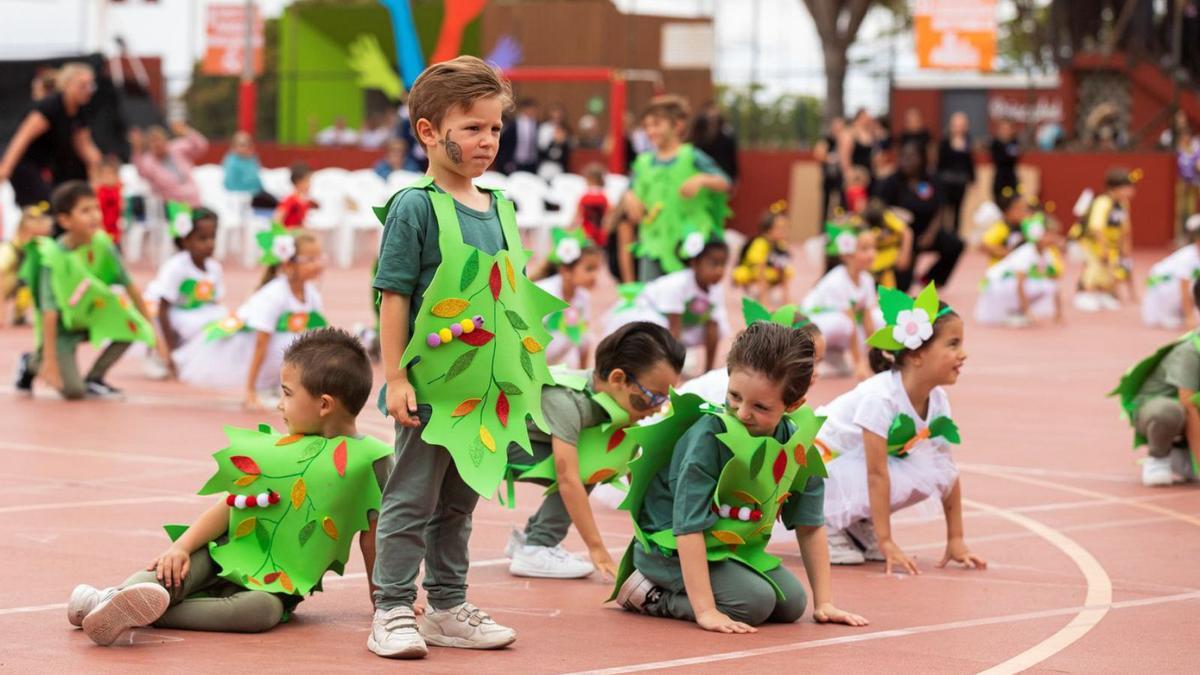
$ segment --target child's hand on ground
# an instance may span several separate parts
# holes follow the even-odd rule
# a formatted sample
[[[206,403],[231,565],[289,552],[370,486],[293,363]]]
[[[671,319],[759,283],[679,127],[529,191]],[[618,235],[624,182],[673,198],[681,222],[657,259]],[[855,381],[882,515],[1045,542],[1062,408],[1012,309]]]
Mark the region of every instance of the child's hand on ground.
[[[63,383],[60,371],[56,363],[52,360],[46,360],[39,374],[41,379],[53,389],[61,391],[63,388]]]
[[[696,622],[702,628],[708,631],[724,633],[756,633],[757,629],[743,622],[735,621],[717,609],[713,609],[696,615]]]
[[[406,378],[388,383],[386,399],[386,405],[389,413],[401,426],[415,428],[420,426],[420,421],[416,415],[417,407],[417,400],[415,389]]]
[[[608,552],[604,547],[592,550],[589,550],[589,556],[597,572],[599,572],[606,581],[611,581],[615,580],[617,572],[617,566]]]
[[[897,571],[903,570],[912,575],[919,575],[920,571],[917,567],[914,559],[908,557],[892,539],[881,540],[879,544],[880,552],[885,556],[885,574],[890,575],[894,566]]]
[[[190,554],[176,545],[172,545],[146,568],[150,571],[155,571],[157,579],[167,588],[181,586],[190,569]]]
[[[684,181],[679,190],[680,195],[685,198],[692,198],[696,196],[704,185],[705,177],[703,174],[697,174]]]
[[[987,566],[987,562],[981,557],[971,553],[962,538],[955,538],[948,540],[945,554],[942,560],[937,565],[938,568],[944,568],[951,561],[960,563],[971,569],[986,570]]]
[[[868,620],[861,616],[836,608],[832,603],[826,602],[815,608],[813,616],[817,623],[835,623],[858,627],[865,626],[869,624]]]

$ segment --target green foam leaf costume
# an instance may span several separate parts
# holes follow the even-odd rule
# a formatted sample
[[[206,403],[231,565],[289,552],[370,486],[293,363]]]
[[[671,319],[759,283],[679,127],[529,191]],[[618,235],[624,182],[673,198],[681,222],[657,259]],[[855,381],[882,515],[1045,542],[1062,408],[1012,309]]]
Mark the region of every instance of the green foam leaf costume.
[[[791,304],[783,306],[773,312],[769,311],[762,305],[748,296],[744,296],[742,301],[743,315],[747,327],[757,321],[774,323],[795,329],[801,328],[811,323],[798,306]]]
[[[581,481],[585,484],[615,483],[627,474],[637,445],[625,430],[631,425],[629,414],[609,394],[592,392],[588,387],[588,378],[563,368],[556,367],[551,369],[556,385],[579,391],[587,391],[593,400],[604,409],[608,416],[608,421],[582,430],[580,434],[577,449]],[[558,490],[554,458],[550,456],[517,475],[517,480],[537,479],[552,481],[545,494],[550,494]]]
[[[541,389],[553,381],[543,352],[551,337],[544,325],[546,316],[568,305],[528,280],[524,270],[529,254],[522,248],[512,203],[493,190],[507,247],[491,256],[463,242],[452,197],[433,188],[431,177],[425,177],[406,189],[426,190],[438,223],[442,260],[424,296],[411,339],[400,364],[407,369],[419,402],[432,405],[432,417],[422,430],[423,441],[448,448],[464,481],[487,499],[492,497],[506,473],[508,444],[513,443],[532,453],[525,420],[530,417],[539,429],[547,429],[541,408]],[[380,219],[386,218],[387,206],[375,210]]]
[[[88,331],[90,342],[96,347],[108,341],[127,342],[142,342],[153,347],[155,343],[155,332],[147,320],[132,305],[126,296],[113,290],[112,285],[124,282],[123,270],[115,247],[106,233],[96,232],[89,243],[68,251],[55,240],[43,237],[35,240],[22,266],[21,275],[35,292],[40,282],[40,270],[45,268],[50,270],[50,289],[58,306],[61,324],[69,331]],[[41,325],[38,321],[38,342],[41,342]]]
[[[1123,375],[1115,388],[1106,395],[1110,397],[1117,397],[1120,403],[1123,415],[1130,424],[1135,427],[1133,445],[1135,449],[1147,443],[1146,437],[1137,432],[1135,423],[1138,406],[1136,400],[1145,382],[1158,366],[1175,347],[1186,340],[1190,340],[1191,344],[1200,352],[1200,335],[1190,331],[1161,347],[1148,357],[1138,362]]]
[[[221,569],[221,577],[248,589],[303,596],[320,587],[320,581],[326,570],[342,574],[355,533],[369,529],[368,513],[380,510],[381,494],[373,467],[374,462],[393,453],[392,447],[373,438],[324,437],[276,434],[263,424],[256,431],[226,426],[229,446],[213,454],[219,468],[199,491],[201,495],[227,493],[234,498],[274,494],[270,504],[231,508],[227,536],[209,544],[210,555]],[[167,526],[171,539],[177,539],[186,528]]]
[[[642,203],[647,214],[641,225],[634,249],[635,256],[656,259],[666,274],[684,269],[684,263],[679,257],[679,247],[688,232],[700,232],[706,240],[723,236],[725,220],[731,215],[726,194],[703,189],[693,198],[684,198],[678,192],[686,180],[699,173],[695,163],[695,148],[686,142],[680,146],[674,161],[666,164],[656,163],[652,152],[640,154],[634,162],[634,181],[631,189]]]
[[[900,458],[907,457],[911,449],[922,440],[937,438],[942,438],[951,443],[956,444],[961,442],[959,430],[956,424],[950,417],[940,416],[932,420],[927,428],[917,431],[914,419],[907,414],[901,413],[895,417],[890,425],[886,441],[889,455]]]
[[[781,590],[764,574],[780,565],[780,560],[765,551],[774,521],[794,486],[804,486],[812,476],[826,477],[827,473],[819,451],[812,445],[824,420],[805,405],[788,415],[797,429],[784,444],[769,436],[752,436],[737,418],[705,403],[695,394],[680,395],[671,391],[671,413],[656,423],[631,429],[627,432],[643,450],[630,464],[631,480],[629,492],[621,507],[633,515],[635,538],[622,561],[614,589],[618,589],[632,571],[633,546],[672,553],[677,550],[676,538],[670,530],[651,533],[644,532],[638,524],[646,492],[656,475],[670,464],[677,440],[705,414],[718,415],[727,430],[716,437],[734,456],[722,469],[711,506],[720,519],[704,533],[709,561],[734,560],[762,574],[779,596]]]

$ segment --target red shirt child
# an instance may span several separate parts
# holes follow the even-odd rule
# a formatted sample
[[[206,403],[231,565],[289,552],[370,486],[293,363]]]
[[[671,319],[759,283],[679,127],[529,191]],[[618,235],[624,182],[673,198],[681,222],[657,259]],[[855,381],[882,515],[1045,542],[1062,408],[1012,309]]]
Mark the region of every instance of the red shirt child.
[[[609,208],[609,203],[602,187],[593,186],[581,197],[578,207],[582,226],[587,236],[596,244],[601,247],[606,246],[607,234],[603,225],[604,220]]]
[[[278,219],[283,226],[289,229],[303,227],[308,211],[315,206],[314,202],[306,196],[298,193],[291,193],[278,206],[277,211],[280,215]]]
[[[119,224],[123,211],[122,187],[120,182],[116,164],[107,162],[102,163],[98,170],[95,192],[102,215],[102,223],[103,229],[116,244],[120,243],[121,232]]]

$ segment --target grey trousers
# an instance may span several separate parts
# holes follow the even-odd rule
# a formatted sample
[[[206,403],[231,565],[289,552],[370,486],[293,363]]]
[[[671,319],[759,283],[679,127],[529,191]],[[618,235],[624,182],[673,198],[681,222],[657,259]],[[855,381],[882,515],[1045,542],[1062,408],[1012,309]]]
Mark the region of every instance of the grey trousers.
[[[284,614],[284,605],[281,599],[273,593],[249,590],[217,576],[216,568],[206,546],[191,555],[189,571],[182,585],[167,589],[171,596],[169,608],[153,625],[160,628],[207,631],[255,633],[265,631],[279,624]],[[128,578],[121,587],[139,583],[159,583],[153,571],[139,571]],[[203,597],[190,597],[199,593]]]
[[[86,380],[101,380],[132,344],[127,342],[111,342],[102,350],[86,376],[81,376],[76,356],[77,347],[88,340],[88,334],[84,332],[71,332],[63,331],[60,325],[60,330],[55,339],[56,357],[63,386],[60,392],[67,400],[80,400],[86,395]],[[35,351],[30,368],[35,374],[39,371],[43,362],[43,347]]]
[[[751,625],[759,625],[767,622],[778,623],[793,623],[803,615],[807,605],[806,591],[797,578],[782,565],[768,572],[767,576],[779,586],[785,597],[780,601],[774,590],[758,572],[738,562],[727,560],[709,563],[710,582],[717,608],[732,619]],[[656,602],[646,605],[646,612],[652,615],[695,622],[695,613],[687,596],[681,570],[677,574],[661,574],[659,570],[642,570],[649,580],[662,589],[663,593]]]
[[[1141,405],[1136,412],[1135,427],[1138,433],[1147,438],[1149,456],[1156,458],[1168,457],[1184,433],[1186,422],[1186,413],[1180,401],[1174,398],[1161,397],[1149,399]]]
[[[425,443],[420,435],[432,412],[426,404],[417,409],[422,426],[415,429],[396,426],[395,456],[396,465],[385,487],[377,526],[376,557],[373,579],[378,587],[374,595],[377,608],[384,610],[413,605],[417,596],[416,577],[424,560],[424,586],[431,606],[437,609],[449,609],[465,601],[469,566],[468,544],[472,527],[472,515],[480,495],[463,481],[448,450]]]

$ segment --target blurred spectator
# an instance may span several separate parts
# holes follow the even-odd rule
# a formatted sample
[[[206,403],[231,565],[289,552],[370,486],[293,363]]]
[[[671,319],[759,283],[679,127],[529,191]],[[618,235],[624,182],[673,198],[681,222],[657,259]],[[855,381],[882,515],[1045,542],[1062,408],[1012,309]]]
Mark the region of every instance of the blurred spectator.
[[[311,169],[305,162],[299,162],[292,165],[291,170],[291,181],[293,185],[293,192],[280,202],[274,214],[274,220],[289,229],[304,227],[308,211],[312,208],[317,208],[318,204],[309,197],[312,175]]]
[[[391,111],[369,115],[359,139],[360,146],[364,149],[382,149],[395,134],[396,120],[395,113]]]
[[[609,203],[604,190],[606,171],[604,166],[598,163],[590,163],[584,170],[584,176],[587,182],[587,190],[579,201],[576,219],[576,223],[581,226],[589,238],[598,246],[602,248],[606,246],[608,234],[604,227],[605,221],[609,208]]]
[[[518,171],[536,173],[539,161],[538,138],[538,123],[539,107],[534,99],[523,99],[519,104],[516,118],[510,123],[505,125],[501,136],[499,152],[496,163],[502,173],[510,174]]]
[[[1175,149],[1179,178],[1184,188],[1184,196],[1182,212],[1185,216],[1200,211],[1200,138],[1196,138],[1187,125],[1177,129]]]
[[[1018,187],[1018,179],[1016,170],[1020,157],[1021,147],[1011,120],[1002,120],[997,123],[996,135],[991,142],[990,152],[994,170],[994,174],[992,190],[994,202],[999,203],[1005,188],[1015,191]]]
[[[818,141],[814,149],[814,157],[822,166],[822,205],[819,216],[819,222],[823,223],[829,218],[833,208],[843,206],[845,202],[845,197],[843,192],[844,184],[839,147],[839,140],[845,132],[845,120],[841,117],[835,117],[830,120],[826,136]]]
[[[932,135],[925,123],[921,112],[918,108],[912,107],[905,111],[903,127],[898,139],[898,146],[915,144],[925,152],[929,151],[932,140]]]
[[[12,185],[18,206],[25,207],[48,201],[53,188],[66,181],[77,179],[86,180],[89,172],[99,164],[101,157],[92,137],[84,106],[92,99],[96,86],[92,67],[82,63],[66,63],[59,71],[56,84],[58,90],[37,101],[12,137],[0,161],[0,183],[8,180]]]
[[[401,104],[396,129],[396,136],[406,144],[407,152],[404,169],[408,171],[423,173],[428,165],[428,158],[424,146],[415,139],[408,108],[406,104]]]
[[[913,233],[912,248],[904,266],[898,264],[895,270],[897,289],[906,293],[913,282],[918,253],[929,251],[937,254],[937,261],[925,274],[921,284],[933,281],[940,287],[944,286],[953,272],[964,248],[964,243],[957,233],[941,225],[941,220],[948,217],[948,211],[942,208],[943,202],[940,188],[930,175],[926,167],[926,156],[917,145],[905,145],[898,150],[896,172],[879,182],[875,193],[886,205],[901,209],[911,217],[910,225]]]
[[[957,236],[959,232],[962,204],[966,193],[975,180],[975,169],[969,132],[969,119],[964,112],[956,112],[951,115],[947,129],[947,133],[939,145],[937,160],[936,178],[943,192],[945,206],[949,214],[941,223],[944,228]]]
[[[407,144],[402,140],[395,138],[388,142],[386,153],[374,166],[373,171],[386,181],[392,172],[406,170],[406,166],[408,154]]]
[[[873,186],[875,174],[874,169],[875,157],[879,150],[875,122],[865,109],[859,109],[855,115],[852,123],[842,134],[838,141],[838,148],[841,156],[842,172],[843,176],[850,175],[852,168],[857,166],[861,167],[867,171]]]
[[[31,82],[31,99],[36,102],[52,94],[57,91],[57,87],[56,80],[58,76],[58,70],[50,67],[45,67],[37,70],[36,74]]]
[[[263,190],[260,174],[261,166],[255,152],[252,138],[247,132],[237,132],[233,137],[229,151],[224,158],[222,163],[224,178],[224,187],[231,192],[252,194],[252,204],[253,208],[274,209],[278,204],[278,199]]]
[[[738,161],[738,144],[732,127],[725,121],[719,108],[715,103],[709,102],[693,122],[691,134],[691,141],[693,145],[707,153],[728,176],[732,184],[736,184],[739,172]]]
[[[590,113],[585,113],[580,118],[577,125],[577,143],[579,147],[590,149],[598,149],[602,147],[604,143],[604,135],[596,116]]]
[[[316,145],[329,146],[353,146],[359,143],[359,133],[355,129],[348,127],[344,116],[336,116],[333,125],[318,132],[314,138]]]
[[[1126,145],[1127,137],[1122,127],[1119,110],[1115,104],[1105,101],[1095,106],[1086,116],[1081,140],[1086,148],[1096,150],[1104,150],[1111,151],[1121,149]]]
[[[538,129],[538,147],[541,160],[538,170],[539,175],[547,179],[569,170],[569,160],[574,141],[571,135],[571,131],[566,121],[566,110],[560,103],[551,107],[546,120],[542,122]]]
[[[102,227],[116,245],[120,246],[121,236],[120,222],[124,209],[124,201],[122,195],[122,187],[119,177],[120,160],[116,156],[109,155],[104,158],[95,172],[96,178],[94,189],[102,216]]]
[[[192,175],[194,161],[208,149],[208,143],[205,137],[182,121],[172,122],[172,130],[177,137],[169,141],[166,130],[159,126],[152,126],[145,135],[138,129],[131,130],[129,136],[133,163],[154,192],[164,200],[185,203],[194,208],[201,205],[198,187]]]

